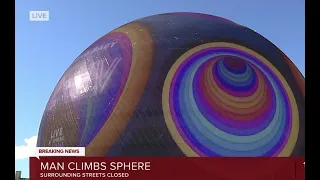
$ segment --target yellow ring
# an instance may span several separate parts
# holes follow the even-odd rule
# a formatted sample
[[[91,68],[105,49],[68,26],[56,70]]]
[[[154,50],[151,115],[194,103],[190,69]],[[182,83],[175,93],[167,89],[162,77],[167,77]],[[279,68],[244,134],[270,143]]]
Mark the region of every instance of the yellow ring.
[[[254,56],[260,60],[274,72],[281,82],[289,98],[291,109],[292,122],[292,126],[290,132],[289,138],[285,146],[282,150],[278,155],[280,157],[286,157],[290,156],[294,149],[298,138],[299,126],[299,114],[298,109],[294,95],[289,85],[285,79],[279,71],[265,58],[252,50],[242,46],[236,44],[223,42],[214,42],[200,45],[188,51],[178,58],[176,62],[172,66],[165,80],[163,88],[162,104],[165,121],[171,135],[178,146],[186,156],[196,157],[199,156],[185,141],[180,135],[174,123],[170,109],[171,109],[169,102],[170,98],[170,86],[176,71],[185,60],[190,56],[202,50],[207,48],[222,47],[229,47],[240,50]]]
[[[152,38],[149,32],[143,25],[136,23],[132,23],[121,27],[111,32],[121,32],[126,34],[130,39],[133,48],[132,55],[132,62],[129,73],[127,81],[119,100],[114,109],[99,132],[86,148],[86,156],[104,156],[116,141],[120,135],[122,131],[126,126],[128,121],[131,117],[135,108],[139,101],[144,91],[149,75],[151,67],[153,54],[153,47],[149,45],[152,44]]]

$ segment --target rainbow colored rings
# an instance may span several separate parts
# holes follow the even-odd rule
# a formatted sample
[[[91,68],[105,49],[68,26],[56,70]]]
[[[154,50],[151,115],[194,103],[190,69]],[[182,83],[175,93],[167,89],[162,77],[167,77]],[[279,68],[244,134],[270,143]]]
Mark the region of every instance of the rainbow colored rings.
[[[162,103],[166,124],[174,140],[185,155],[190,156],[290,156],[297,142],[299,127],[299,118],[298,109],[294,95],[285,78],[267,59],[250,49],[233,43],[215,42],[201,45],[193,48],[182,55],[174,64],[167,75],[163,89]]]

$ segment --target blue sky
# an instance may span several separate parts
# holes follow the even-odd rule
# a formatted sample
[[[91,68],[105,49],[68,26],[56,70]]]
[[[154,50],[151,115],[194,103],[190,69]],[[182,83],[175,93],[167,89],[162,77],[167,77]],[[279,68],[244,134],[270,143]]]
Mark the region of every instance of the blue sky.
[[[279,47],[297,66],[304,75],[305,69],[305,4],[304,0],[211,0],[164,0],[158,1],[140,0],[43,0],[16,0],[16,120],[16,134],[15,138],[16,150],[16,170],[22,170],[22,176],[29,177],[28,157],[33,150],[41,118],[50,95],[59,79],[71,63],[83,50],[100,37],[119,26],[139,18],[155,14],[169,12],[197,12],[220,16],[231,20],[255,30]],[[29,13],[33,10],[50,10],[50,22],[29,22]]]

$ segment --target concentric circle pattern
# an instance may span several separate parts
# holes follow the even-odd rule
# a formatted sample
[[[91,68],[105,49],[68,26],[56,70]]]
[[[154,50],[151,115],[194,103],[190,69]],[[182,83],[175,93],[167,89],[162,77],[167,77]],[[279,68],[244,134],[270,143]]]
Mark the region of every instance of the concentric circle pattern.
[[[289,156],[292,152],[296,142],[299,127],[296,101],[288,84],[279,71],[260,55],[244,47],[229,43],[212,43],[199,46],[182,55],[173,66],[166,80],[163,97],[163,106],[168,115],[166,117],[167,124],[176,142],[186,155],[195,156],[277,156],[281,155]]]

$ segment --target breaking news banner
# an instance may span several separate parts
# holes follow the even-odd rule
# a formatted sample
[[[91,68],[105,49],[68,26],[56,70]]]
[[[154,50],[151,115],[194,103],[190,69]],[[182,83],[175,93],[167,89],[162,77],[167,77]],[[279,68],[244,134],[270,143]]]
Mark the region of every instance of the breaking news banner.
[[[30,157],[30,180],[47,180],[58,179],[62,180],[81,179],[88,180],[117,179],[133,179],[145,180],[180,179],[188,180],[199,179],[204,180],[208,179],[221,180],[296,180],[304,180],[304,157],[280,158],[236,158],[186,157],[85,157],[85,147],[40,147],[36,149],[36,157]]]

